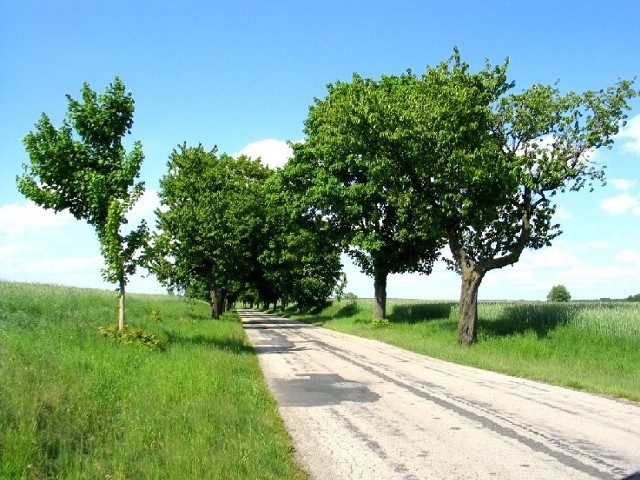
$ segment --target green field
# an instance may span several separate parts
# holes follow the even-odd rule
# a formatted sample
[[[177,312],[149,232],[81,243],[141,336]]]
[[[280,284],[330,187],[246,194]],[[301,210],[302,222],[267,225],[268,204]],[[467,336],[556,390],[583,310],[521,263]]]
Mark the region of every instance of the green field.
[[[154,335],[153,339],[166,348],[155,350],[138,343],[121,343],[98,335],[98,327],[116,323],[118,295],[114,292],[0,282],[0,479],[179,479],[307,478],[293,459],[291,443],[263,380],[259,366],[236,315],[229,314],[219,321],[207,320],[208,306],[200,302],[190,302],[171,296],[129,295],[127,305],[128,323]]]
[[[362,300],[336,302],[316,314],[290,315],[297,319],[347,333],[379,340],[409,350],[454,362],[602,394],[640,401],[640,302],[572,302],[563,304],[540,302],[479,302],[478,343],[470,347],[458,347],[456,341],[458,307],[455,302],[389,300],[387,309],[389,325],[380,327],[371,325],[373,300]]]
[[[235,314],[226,314],[221,321],[208,320],[208,305],[171,296],[129,295],[127,304],[128,322],[146,333],[129,337],[146,339],[147,344],[119,342],[99,335],[99,327],[114,324],[118,305],[116,292],[0,282],[0,479],[76,478],[80,479],[233,478],[307,478],[292,456],[292,446],[263,380],[258,364]],[[390,300],[388,326],[376,327],[371,324],[372,301],[341,301],[318,312],[295,317],[325,327],[387,342],[410,350],[461,363],[609,395],[640,401],[640,304],[623,302],[554,304],[526,302],[480,302],[478,343],[470,348],[456,346],[456,303]]]

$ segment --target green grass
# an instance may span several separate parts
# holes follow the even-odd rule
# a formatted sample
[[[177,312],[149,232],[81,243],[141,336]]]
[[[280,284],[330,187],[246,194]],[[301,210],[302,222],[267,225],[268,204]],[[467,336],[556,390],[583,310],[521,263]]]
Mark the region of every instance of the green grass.
[[[459,347],[456,343],[458,307],[456,302],[436,302],[389,300],[387,309],[390,325],[383,327],[372,326],[372,300],[365,300],[336,302],[316,314],[291,315],[295,318],[342,332],[379,340],[405,349],[458,363],[598,393],[640,401],[640,303],[622,302],[571,302],[566,304],[535,302],[479,302],[478,343],[470,347]]]
[[[154,350],[138,343],[124,344],[99,335],[98,327],[115,323],[117,314],[117,294],[103,291],[0,282],[0,479],[72,478],[77,479],[157,479],[196,478],[200,479],[307,478],[293,459],[291,443],[262,377],[259,366],[236,315],[229,314],[219,321],[207,320],[208,305],[168,296],[129,295],[127,301],[127,322],[152,334],[166,345],[166,350]]]

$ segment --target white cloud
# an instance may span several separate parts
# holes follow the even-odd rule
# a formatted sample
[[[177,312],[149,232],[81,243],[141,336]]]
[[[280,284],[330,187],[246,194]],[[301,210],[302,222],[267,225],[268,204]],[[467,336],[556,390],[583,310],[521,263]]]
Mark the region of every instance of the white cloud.
[[[606,241],[589,241],[586,245],[592,249],[599,250],[603,250],[607,248],[608,246],[608,242]]]
[[[77,220],[67,212],[56,213],[39,207],[30,202],[23,204],[8,204],[0,205],[0,279],[5,280],[56,284],[107,289],[113,289],[113,285],[104,282],[101,276],[101,269],[104,264],[100,254],[99,243],[94,231],[86,222]],[[157,203],[157,193],[152,190],[145,193],[131,212],[134,221],[144,217],[148,219]],[[154,278],[145,278],[138,275],[132,277],[129,286],[129,291],[137,292],[161,293],[165,291]]]
[[[267,139],[251,143],[246,146],[234,156],[245,155],[255,159],[260,157],[263,164],[271,168],[283,167],[293,154],[292,148],[285,141],[273,139]]]
[[[626,264],[635,264],[636,266],[640,266],[640,253],[634,251],[634,250],[628,248],[620,251],[616,256],[616,260]]]
[[[636,183],[637,182],[633,180],[621,179],[613,179],[609,181],[611,182],[616,189],[626,192],[627,191],[634,187]]]
[[[626,193],[622,193],[622,194],[602,200],[601,207],[606,211],[612,214],[617,215],[632,213],[636,215],[640,215],[640,202],[638,198]]]
[[[31,228],[46,229],[51,228],[64,227],[69,225],[76,221],[74,217],[66,211],[55,213],[51,210],[44,209],[29,201],[24,204],[10,204],[0,205],[0,238],[5,237],[16,237],[22,235],[25,230]]]
[[[582,259],[574,254],[571,249],[558,241],[558,244],[537,250],[525,250],[522,255],[520,262],[524,265],[537,269],[544,268],[566,268],[583,263]]]
[[[558,220],[570,220],[573,218],[573,214],[570,211],[563,207],[559,206],[556,210],[556,216]]]
[[[618,139],[622,139],[622,149],[631,153],[640,154],[640,113],[630,119],[625,127],[622,128],[616,137]]]
[[[13,243],[15,244],[1,245],[0,248],[0,262],[8,261],[13,258],[24,253],[32,252],[30,251],[34,250],[27,245],[19,243]]]
[[[157,191],[150,189],[152,190],[146,190],[133,207],[127,216],[128,221],[133,225],[138,225],[141,220],[145,219],[148,223],[152,223],[154,216],[154,210],[160,206],[160,200]]]
[[[49,276],[54,275],[58,275],[62,272],[66,275],[98,271],[103,267],[103,260],[101,256],[80,257],[74,256],[63,256],[59,258],[53,257],[46,257],[28,261],[22,264],[22,270],[26,275],[35,274]]]

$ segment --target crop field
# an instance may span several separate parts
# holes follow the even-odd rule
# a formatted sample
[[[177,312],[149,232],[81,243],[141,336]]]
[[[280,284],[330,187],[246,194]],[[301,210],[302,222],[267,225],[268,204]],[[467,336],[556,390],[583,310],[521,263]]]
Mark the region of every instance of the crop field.
[[[456,343],[458,306],[456,302],[389,300],[387,310],[388,326],[376,326],[371,323],[373,303],[370,299],[335,301],[322,311],[291,317],[340,331],[378,340],[417,352],[454,362],[602,394],[636,400],[640,400],[640,302],[579,302],[559,303],[537,302],[479,302],[478,343],[470,347],[459,347]]]
[[[99,334],[100,327],[117,323],[117,296],[115,292],[0,282],[0,478],[4,480],[57,478],[118,479],[195,478],[202,479],[307,478],[293,459],[292,447],[273,400],[267,390],[254,353],[235,314],[214,321],[207,319],[208,305],[202,302],[190,302],[171,296],[129,295],[127,304],[128,324],[137,326],[122,344]]]

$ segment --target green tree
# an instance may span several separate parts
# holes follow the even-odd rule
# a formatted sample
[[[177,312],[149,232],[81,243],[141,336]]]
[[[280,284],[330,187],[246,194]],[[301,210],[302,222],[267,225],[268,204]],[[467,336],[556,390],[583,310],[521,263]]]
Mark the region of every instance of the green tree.
[[[631,295],[626,298],[626,301],[633,302],[640,302],[640,292],[639,294]]]
[[[409,110],[410,128],[417,140],[409,143],[404,151],[412,152],[408,172],[422,193],[420,207],[445,233],[451,254],[450,265],[461,274],[460,312],[458,326],[458,344],[475,343],[477,332],[477,296],[479,287],[487,272],[516,263],[525,248],[540,248],[548,245],[561,233],[553,218],[556,210],[553,198],[558,192],[579,190],[604,178],[603,167],[594,163],[590,155],[593,150],[611,145],[629,107],[627,101],[636,94],[630,81],[621,81],[605,90],[561,93],[556,86],[535,85],[518,94],[506,94],[515,85],[506,80],[507,63],[472,73],[456,51],[449,61],[428,69],[420,79],[416,79],[415,100],[420,108]]]
[[[117,76],[102,94],[97,94],[86,82],[81,89],[82,100],[78,101],[67,95],[68,111],[61,127],[55,128],[47,115],[43,113],[34,130],[25,136],[24,143],[30,158],[30,165],[24,165],[24,173],[16,178],[18,189],[26,197],[43,207],[57,212],[67,210],[77,219],[86,220],[96,231],[106,265],[102,272],[104,279],[119,285],[119,329],[123,330],[125,322],[125,287],[129,277],[135,272],[138,262],[138,253],[146,242],[147,230],[145,221],[125,235],[120,230],[127,221],[125,216],[145,190],[143,182],[135,183],[144,157],[140,142],[136,142],[128,154],[122,144],[123,137],[129,133],[133,124],[134,102],[131,93],[126,93],[124,83]]]
[[[567,302],[571,300],[571,296],[567,288],[563,285],[557,285],[553,286],[547,296],[547,301],[552,302]]]
[[[225,308],[229,296],[237,296],[257,265],[255,242],[260,241],[260,229],[264,221],[264,182],[272,173],[258,161],[243,156],[235,158],[225,154],[218,155],[216,148],[207,152],[201,144],[197,147],[188,147],[184,144],[173,151],[168,162],[168,172],[160,181],[160,196],[162,207],[156,211],[158,233],[154,236],[153,245],[147,260],[149,267],[163,284],[184,290],[197,289],[199,285],[205,285],[210,298],[212,318],[218,318]]]
[[[350,83],[338,82],[328,86],[328,93],[325,99],[315,99],[305,123],[306,142],[293,144],[294,156],[285,167],[283,173],[289,186],[306,199],[308,217],[327,222],[343,249],[363,271],[374,279],[374,319],[384,319],[386,312],[386,292],[387,278],[390,273],[414,272],[429,273],[438,254],[442,237],[434,228],[424,227],[430,216],[419,217],[415,214],[416,192],[408,178],[399,172],[399,165],[405,161],[407,137],[413,133],[403,126],[406,110],[409,77],[384,77],[379,81],[362,78],[355,73]]]
[[[290,300],[298,304],[298,308],[323,304],[335,289],[341,275],[340,251],[329,230],[327,222],[321,219],[304,215],[305,204],[300,202],[298,197],[287,189],[281,172],[278,172],[267,181],[267,209],[263,237],[264,241],[258,258],[263,270],[262,281],[268,283],[277,296],[281,298],[283,309]]]

